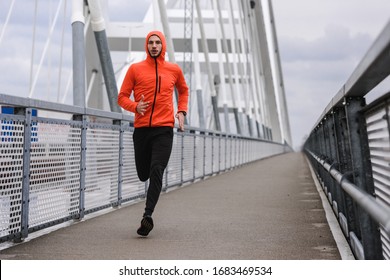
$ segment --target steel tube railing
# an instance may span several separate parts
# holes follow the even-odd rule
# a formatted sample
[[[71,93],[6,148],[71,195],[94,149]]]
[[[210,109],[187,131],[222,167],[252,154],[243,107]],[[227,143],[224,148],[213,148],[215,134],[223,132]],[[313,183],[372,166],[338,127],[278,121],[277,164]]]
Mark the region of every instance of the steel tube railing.
[[[324,169],[332,176],[343,190],[347,193],[366,211],[379,223],[380,223],[385,231],[390,235],[390,208],[382,205],[377,202],[371,195],[366,193],[360,189],[354,184],[349,181],[346,176],[334,168],[334,166],[321,159],[313,153],[309,151],[307,151],[317,162],[321,164]]]

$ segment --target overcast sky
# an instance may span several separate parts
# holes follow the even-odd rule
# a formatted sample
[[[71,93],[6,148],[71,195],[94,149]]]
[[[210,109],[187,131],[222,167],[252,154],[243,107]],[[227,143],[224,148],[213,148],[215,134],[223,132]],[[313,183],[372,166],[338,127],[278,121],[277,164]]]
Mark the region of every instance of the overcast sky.
[[[325,107],[346,81],[356,66],[390,18],[390,0],[273,0],[273,5],[280,51],[287,100],[294,147],[300,146],[304,137],[308,134]],[[24,42],[27,38],[31,40],[34,5],[35,1],[31,0],[15,0],[15,11],[9,22],[9,27],[0,42],[0,92],[14,95],[27,96],[26,88],[29,82],[29,59],[31,55],[31,45]],[[144,12],[151,0],[109,0],[110,17],[120,20],[136,19],[142,20]],[[0,36],[6,19],[8,9],[12,0],[1,0],[0,5]],[[36,38],[44,38],[35,46],[37,54],[35,58],[39,62],[39,54],[44,48],[48,32],[47,28],[43,31],[38,28]],[[45,11],[51,10],[51,20],[54,16],[58,1],[39,0],[40,10],[45,5]],[[70,73],[48,73],[51,78],[62,76],[61,88],[65,88]],[[61,39],[70,42],[71,38],[61,36],[61,32],[57,32],[51,41],[60,46]],[[71,43],[62,50],[65,56],[71,56]],[[46,13],[45,17],[37,17],[43,24],[49,20]],[[52,48],[53,53],[58,53],[59,49]],[[71,2],[67,1],[67,8],[71,7]],[[70,25],[66,22],[67,30]],[[63,19],[59,18],[61,25]],[[61,63],[70,63],[65,61]]]
[[[294,146],[300,145],[304,136],[308,134],[321,114],[332,98],[340,90],[371,45],[390,19],[390,0],[296,0],[292,1],[282,0],[273,0],[273,5],[280,50],[288,106]]]

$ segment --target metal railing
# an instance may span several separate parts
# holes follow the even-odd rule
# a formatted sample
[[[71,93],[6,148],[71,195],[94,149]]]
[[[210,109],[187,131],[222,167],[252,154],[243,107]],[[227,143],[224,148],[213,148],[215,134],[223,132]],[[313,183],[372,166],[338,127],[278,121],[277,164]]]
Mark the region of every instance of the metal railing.
[[[328,105],[314,127],[304,145],[304,149],[312,164],[344,233],[357,259],[390,259],[390,138],[389,107],[390,95],[385,93],[378,99],[367,106],[364,98],[390,75],[390,23],[388,23],[373,45],[359,64],[343,87]]]
[[[133,202],[144,198],[147,185],[138,180],[134,163],[134,155],[132,139],[132,118],[128,115],[66,105],[0,94],[0,104],[2,111],[0,117],[0,241],[21,241],[30,233],[71,220],[82,220],[87,214],[111,207],[116,207],[127,202]],[[187,127],[186,132],[174,133],[172,154],[164,175],[163,190],[198,180],[235,168],[252,161],[289,151],[290,147],[278,143],[257,139]]]

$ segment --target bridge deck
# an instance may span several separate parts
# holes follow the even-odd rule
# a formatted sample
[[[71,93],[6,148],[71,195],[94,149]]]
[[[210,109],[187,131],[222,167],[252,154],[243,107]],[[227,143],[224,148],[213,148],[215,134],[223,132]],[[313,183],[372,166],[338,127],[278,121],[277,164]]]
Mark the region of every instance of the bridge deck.
[[[271,259],[289,260],[300,259],[341,259],[340,253],[330,229],[322,203],[305,158],[302,153],[290,153],[262,160],[191,185],[166,193],[161,196],[154,215],[155,227],[148,238],[139,238],[136,233],[145,202],[120,207],[122,208],[71,225],[0,251],[0,259],[137,259]]]

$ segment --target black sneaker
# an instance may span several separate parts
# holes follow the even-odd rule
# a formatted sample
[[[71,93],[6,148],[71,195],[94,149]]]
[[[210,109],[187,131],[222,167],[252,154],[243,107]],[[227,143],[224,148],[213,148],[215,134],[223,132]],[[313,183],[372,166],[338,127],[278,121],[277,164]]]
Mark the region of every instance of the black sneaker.
[[[153,228],[154,224],[153,225],[153,220],[151,216],[145,216],[141,221],[141,226],[138,228],[137,233],[142,236],[147,236],[149,233]]]

